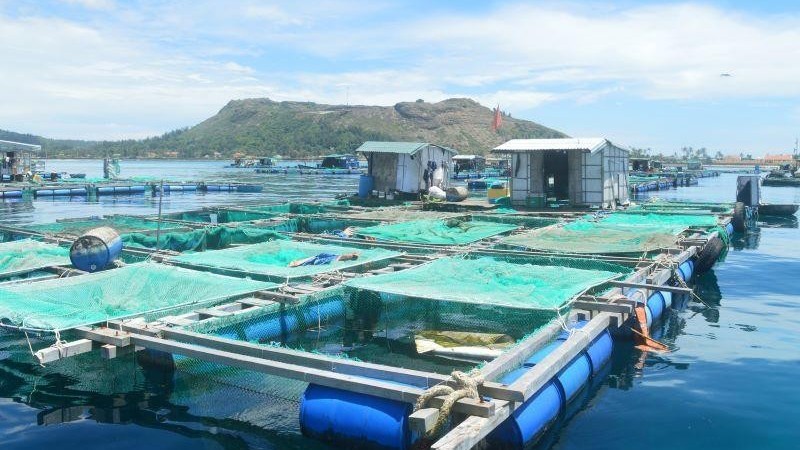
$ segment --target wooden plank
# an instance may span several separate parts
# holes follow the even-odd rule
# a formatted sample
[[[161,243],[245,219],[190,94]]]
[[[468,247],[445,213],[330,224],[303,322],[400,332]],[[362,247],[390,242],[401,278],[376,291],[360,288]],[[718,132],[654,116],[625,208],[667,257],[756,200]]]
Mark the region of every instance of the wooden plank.
[[[114,359],[114,358],[132,353],[136,350],[136,346],[132,345],[121,347],[109,344],[106,344],[100,347],[101,355],[104,359]]]
[[[343,374],[234,353],[149,336],[132,334],[131,339],[134,344],[145,348],[179,354],[212,362],[297,380],[399,401],[414,403],[423,392],[423,389],[380,380]],[[483,417],[490,417],[494,412],[494,403],[462,399],[453,406],[453,411],[458,413]],[[431,404],[435,407],[441,406],[442,398],[433,398]]]
[[[572,308],[582,309],[588,311],[596,311],[623,314],[630,314],[634,308],[631,305],[627,304],[610,303],[586,301],[579,300],[572,303]]]
[[[487,363],[481,368],[481,372],[485,379],[489,380],[493,380],[505,373],[519,366],[534,353],[552,340],[562,329],[560,323],[554,322],[522,341],[493,360]],[[570,316],[569,321],[574,317]]]
[[[409,426],[411,431],[419,435],[424,435],[434,428],[433,427],[437,420],[439,415],[439,410],[432,408],[426,408],[413,412],[409,417]]]
[[[528,400],[576,356],[588,346],[592,340],[608,327],[611,319],[609,313],[604,312],[597,315],[582,328],[573,333],[568,339],[542,360],[510,385],[510,389],[523,391],[524,395],[524,401]]]
[[[89,339],[81,339],[71,342],[65,343],[58,347],[49,347],[35,352],[35,355],[39,362],[43,364],[84,353],[91,352],[93,345],[93,341]]]
[[[125,346],[130,345],[130,334],[127,332],[109,328],[97,328],[93,329],[88,327],[80,327],[75,329],[76,333],[83,338],[89,339],[104,344],[109,344],[122,347]]]
[[[646,289],[656,291],[662,291],[683,294],[690,294],[693,290],[689,288],[678,287],[665,285],[657,285],[649,284],[635,283],[620,281],[610,281],[609,283],[616,286],[621,287],[633,288]]]
[[[482,440],[493,430],[512,414],[514,406],[514,403],[496,400],[495,414],[489,418],[482,418],[473,416],[466,419],[433,444],[431,448],[437,450],[467,450],[472,448]]]

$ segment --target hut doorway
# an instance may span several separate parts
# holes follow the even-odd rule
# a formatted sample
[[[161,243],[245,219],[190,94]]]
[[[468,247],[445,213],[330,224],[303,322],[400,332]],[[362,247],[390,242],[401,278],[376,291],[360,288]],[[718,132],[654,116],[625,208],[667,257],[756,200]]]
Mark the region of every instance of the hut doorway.
[[[569,200],[569,173],[568,154],[564,151],[546,151],[543,155],[542,169],[543,173],[544,190],[546,197],[553,197],[559,200]]]

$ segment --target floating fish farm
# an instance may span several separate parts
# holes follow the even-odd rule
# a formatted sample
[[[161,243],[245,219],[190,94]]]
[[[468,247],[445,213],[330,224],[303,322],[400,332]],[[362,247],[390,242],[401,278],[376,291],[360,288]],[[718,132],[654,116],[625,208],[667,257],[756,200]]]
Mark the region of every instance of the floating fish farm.
[[[203,376],[245,384],[276,377],[296,389],[300,406],[299,427],[304,435],[343,448],[413,449],[522,448],[537,441],[558,418],[566,415],[577,397],[602,378],[616,343],[627,340],[657,352],[663,345],[650,332],[670,308],[681,308],[693,300],[692,279],[723,259],[733,231],[733,204],[648,202],[615,211],[531,212],[502,209],[431,211],[416,202],[391,207],[371,208],[336,202],[217,207],[156,216],[111,216],[59,221],[50,224],[0,228],[0,324],[5,332],[25,334],[33,360],[56,367],[77,355],[93,352],[98,359],[130,358],[172,374],[210,363]]]
[[[162,189],[165,193],[188,192],[259,192],[263,190],[263,185],[247,183],[165,182],[145,182],[118,180],[114,181],[100,180],[89,182],[79,179],[81,181],[64,181],[38,185],[29,183],[5,183],[0,190],[0,198],[4,199],[27,198],[76,197],[84,197],[90,200],[96,200],[97,197],[123,195],[159,195]]]

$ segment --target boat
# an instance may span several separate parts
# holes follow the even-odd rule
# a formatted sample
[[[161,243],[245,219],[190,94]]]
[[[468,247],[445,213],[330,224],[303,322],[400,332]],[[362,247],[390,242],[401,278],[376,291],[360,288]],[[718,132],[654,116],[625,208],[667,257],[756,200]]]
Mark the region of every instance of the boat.
[[[69,176],[70,178],[77,179],[84,179],[86,178],[86,174],[84,173],[70,173]]]
[[[329,155],[324,157],[319,167],[326,169],[357,169],[360,167],[360,163],[356,155],[346,154],[337,154],[333,155]]]
[[[794,204],[760,204],[758,208],[759,215],[770,216],[781,216],[779,217],[793,216],[797,212],[800,207],[800,205]]]
[[[274,166],[274,162],[271,158],[265,157],[260,158],[235,158],[233,162],[228,167],[235,168],[266,168]]]

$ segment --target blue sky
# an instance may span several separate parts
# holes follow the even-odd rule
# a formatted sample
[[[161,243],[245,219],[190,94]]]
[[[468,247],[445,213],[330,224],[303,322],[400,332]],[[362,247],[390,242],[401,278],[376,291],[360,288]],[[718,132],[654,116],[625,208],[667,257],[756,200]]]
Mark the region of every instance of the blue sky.
[[[234,99],[254,97],[315,102],[388,105],[420,98],[433,102],[452,97],[470,97],[490,107],[496,104],[516,117],[533,120],[575,136],[607,136],[623,144],[671,153],[683,146],[706,147],[714,151],[761,154],[790,151],[800,131],[800,7],[791,1],[761,2],[729,1],[689,2],[601,1],[594,2],[396,1],[391,0],[288,2],[246,1],[134,1],[108,0],[0,1],[0,128],[54,137],[100,139],[139,138],[198,123]]]

